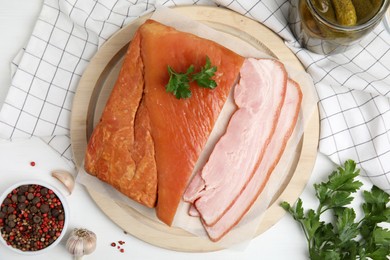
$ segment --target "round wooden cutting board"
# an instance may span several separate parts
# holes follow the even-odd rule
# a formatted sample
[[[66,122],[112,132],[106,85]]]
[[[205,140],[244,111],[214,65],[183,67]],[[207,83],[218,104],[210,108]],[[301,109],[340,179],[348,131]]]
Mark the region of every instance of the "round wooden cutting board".
[[[147,15],[136,20],[122,29],[109,39],[99,50],[90,63],[83,75],[74,98],[71,122],[71,139],[74,158],[78,167],[82,164],[88,139],[101,114],[119,72],[125,52],[136,30],[151,15]],[[154,220],[147,218],[128,206],[119,204],[93,190],[87,189],[95,202],[110,219],[130,234],[142,240],[157,246],[173,250],[194,252],[213,251],[223,249],[211,241],[197,237],[181,229],[169,227]],[[191,6],[174,8],[175,10],[189,18],[204,23],[213,28],[229,34],[233,37],[238,37],[245,41],[277,58],[287,65],[301,71],[304,70],[300,62],[279,37],[267,28],[259,23],[236,13],[223,8]],[[294,163],[291,169],[287,169],[289,176],[274,198],[273,202],[267,210],[255,234],[259,235],[276,223],[286,212],[278,205],[282,201],[295,202],[304,188],[312,172],[317,152],[319,133],[319,121],[317,108],[309,120],[303,136],[297,149]]]

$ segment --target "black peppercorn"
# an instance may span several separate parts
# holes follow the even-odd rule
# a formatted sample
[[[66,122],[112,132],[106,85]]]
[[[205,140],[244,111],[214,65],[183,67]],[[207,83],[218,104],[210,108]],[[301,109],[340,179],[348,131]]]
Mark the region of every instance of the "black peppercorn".
[[[35,223],[40,223],[41,221],[41,217],[37,215],[33,217],[34,224]]]
[[[43,213],[47,213],[50,209],[49,205],[46,204],[42,204],[40,208],[40,211]]]
[[[32,200],[34,198],[34,194],[30,192],[30,193],[27,194],[27,198],[28,200]]]
[[[11,198],[12,202],[17,202],[17,198],[18,198],[16,194],[13,194]]]
[[[36,203],[40,202],[40,198],[38,197],[34,197],[32,201],[33,204],[38,204]]]
[[[17,207],[18,207],[19,210],[24,210],[26,208],[26,204],[22,202],[23,203],[19,203]]]
[[[15,208],[13,206],[9,206],[7,209],[8,214],[9,213],[13,213],[14,210],[15,212]]]
[[[48,193],[48,189],[46,188],[42,188],[40,192],[42,196],[43,195],[46,195]]]

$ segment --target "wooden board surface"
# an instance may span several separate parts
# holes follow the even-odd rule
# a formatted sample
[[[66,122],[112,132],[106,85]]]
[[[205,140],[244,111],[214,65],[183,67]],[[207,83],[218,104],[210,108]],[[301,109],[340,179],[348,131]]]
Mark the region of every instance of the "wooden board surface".
[[[127,47],[137,29],[150,15],[147,15],[136,20],[112,36],[99,50],[84,73],[74,98],[71,121],[71,138],[73,154],[78,167],[82,164],[89,136],[100,115],[118,74]],[[93,190],[87,189],[92,198],[108,217],[127,232],[140,239],[157,246],[173,250],[196,252],[221,250],[220,247],[206,239],[202,239],[178,228],[172,228],[143,216],[132,208],[114,202],[108,198],[101,195]],[[175,8],[176,11],[192,19],[206,24],[213,28],[243,39],[259,49],[265,51],[279,59],[285,64],[299,70],[303,70],[302,65],[293,53],[288,49],[280,38],[266,27],[257,22],[226,9],[211,7],[188,6]],[[273,202],[267,210],[255,234],[259,235],[276,223],[286,212],[278,205],[282,201],[295,202],[304,188],[310,176],[316,158],[319,133],[319,124],[318,111],[316,110],[310,119],[299,146],[296,152],[295,161],[287,179],[275,197]]]

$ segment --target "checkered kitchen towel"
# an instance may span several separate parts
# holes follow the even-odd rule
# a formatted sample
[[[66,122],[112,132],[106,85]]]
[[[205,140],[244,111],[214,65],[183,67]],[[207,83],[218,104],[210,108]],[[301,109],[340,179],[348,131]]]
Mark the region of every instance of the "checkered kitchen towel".
[[[172,6],[179,5],[221,5],[261,22],[285,39],[286,43],[296,54],[313,78],[320,100],[319,104],[321,125],[320,150],[338,164],[342,164],[346,159],[355,159],[363,170],[361,174],[382,188],[390,191],[390,103],[390,34],[382,23],[356,48],[343,54],[332,56],[325,56],[314,54],[300,47],[287,25],[287,20],[290,3],[286,0],[161,0],[45,0],[31,37],[19,61],[15,61],[16,70],[5,103],[0,112],[0,135],[4,138],[39,136],[66,158],[71,160],[69,132],[71,107],[78,81],[91,58],[103,43],[115,32],[129,22],[138,17],[154,10],[156,5]]]

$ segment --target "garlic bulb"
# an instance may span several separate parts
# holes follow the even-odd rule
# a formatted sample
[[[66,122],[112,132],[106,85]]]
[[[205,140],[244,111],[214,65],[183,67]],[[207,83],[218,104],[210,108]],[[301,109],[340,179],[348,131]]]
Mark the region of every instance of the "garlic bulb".
[[[52,176],[59,180],[62,184],[63,183],[69,192],[69,194],[71,194],[73,190],[75,185],[75,181],[73,175],[70,173],[66,171],[60,170],[56,170],[52,172]]]
[[[97,240],[95,233],[86,229],[81,229],[75,228],[68,239],[66,245],[67,250],[73,255],[75,256],[75,259],[80,259],[85,255],[92,253],[96,248],[96,238]]]

